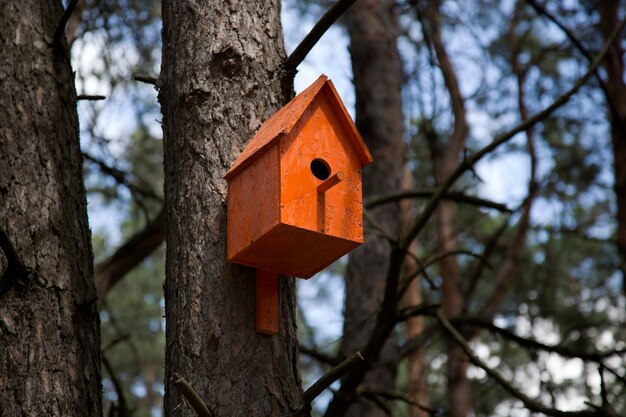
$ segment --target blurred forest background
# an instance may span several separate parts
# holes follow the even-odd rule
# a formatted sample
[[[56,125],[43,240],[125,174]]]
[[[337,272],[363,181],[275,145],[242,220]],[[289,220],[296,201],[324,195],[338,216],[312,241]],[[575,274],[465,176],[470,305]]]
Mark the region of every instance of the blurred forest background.
[[[336,83],[376,161],[364,172],[367,245],[308,281],[298,280],[298,327],[304,387],[355,350],[377,351],[365,374],[347,378],[313,403],[313,415],[345,415],[340,393],[354,393],[349,415],[437,416],[626,415],[626,282],[626,91],[624,87],[623,35],[582,88],[562,107],[475,162],[470,158],[496,138],[550,105],[578,81],[626,13],[624,1],[462,0],[359,0],[322,39],[300,66],[295,85],[298,92],[324,72]],[[104,401],[105,416],[162,416],[164,385],[164,278],[163,151],[160,110],[154,85],[161,66],[161,4],[155,0],[84,0],[67,27],[79,98],[80,130],[96,264],[96,280],[101,303]],[[385,346],[372,347],[370,337],[377,325],[393,243],[412,232],[420,236],[410,246],[412,267],[398,287],[398,306]],[[284,0],[282,17],[287,49],[291,51],[332,3],[324,0]],[[437,188],[464,162],[472,162],[437,206],[432,221],[406,230],[428,207]],[[436,314],[440,305],[448,319]],[[451,323],[460,333],[449,332]]]

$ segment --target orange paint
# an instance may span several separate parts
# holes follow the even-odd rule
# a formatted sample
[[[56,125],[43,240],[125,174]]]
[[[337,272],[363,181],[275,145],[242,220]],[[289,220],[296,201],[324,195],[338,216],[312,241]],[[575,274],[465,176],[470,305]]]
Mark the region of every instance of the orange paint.
[[[257,332],[264,334],[273,335],[278,333],[278,275],[277,273],[256,269],[256,326]]]
[[[227,257],[229,261],[287,275],[309,278],[363,242],[362,211],[361,168],[373,161],[371,156],[337,94],[331,81],[322,75],[318,80],[265,122],[224,177],[228,180]]]

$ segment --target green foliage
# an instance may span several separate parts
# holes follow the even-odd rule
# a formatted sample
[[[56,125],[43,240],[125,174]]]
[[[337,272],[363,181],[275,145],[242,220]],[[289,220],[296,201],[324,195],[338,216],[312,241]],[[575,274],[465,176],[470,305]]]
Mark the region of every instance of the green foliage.
[[[122,384],[128,408],[136,417],[151,416],[160,412],[164,387],[163,382],[164,343],[163,294],[162,286],[164,279],[164,251],[162,247],[149,259],[136,268],[108,293],[101,315],[102,321],[102,339],[103,353],[110,363],[114,376],[104,372],[105,402],[119,403],[119,395],[112,383],[112,377],[117,378]]]

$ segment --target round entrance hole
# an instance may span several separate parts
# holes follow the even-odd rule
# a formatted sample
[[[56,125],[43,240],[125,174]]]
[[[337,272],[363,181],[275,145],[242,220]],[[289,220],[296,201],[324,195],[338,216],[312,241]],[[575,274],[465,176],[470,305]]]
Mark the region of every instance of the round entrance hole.
[[[321,180],[325,180],[329,177],[331,172],[330,167],[327,162],[322,159],[316,158],[311,162],[310,167],[311,171],[315,177]]]

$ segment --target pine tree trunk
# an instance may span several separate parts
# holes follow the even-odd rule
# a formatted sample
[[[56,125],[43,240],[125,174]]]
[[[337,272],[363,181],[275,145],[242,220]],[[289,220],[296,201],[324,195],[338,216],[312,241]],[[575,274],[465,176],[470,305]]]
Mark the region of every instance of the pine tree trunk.
[[[616,211],[617,229],[616,238],[619,257],[619,267],[623,276],[623,291],[626,296],[626,85],[623,78],[624,70],[623,56],[624,52],[620,45],[620,36],[614,43],[612,50],[608,54],[604,64],[607,74],[607,84],[610,97],[617,114],[610,114],[611,130],[611,136],[613,148],[614,180],[614,189],[617,207]],[[600,1],[599,6],[603,36],[607,38],[619,22],[618,17],[618,1],[614,0]]]
[[[409,400],[414,403],[409,410],[409,417],[430,417],[429,413],[415,404],[422,406],[428,406],[428,396],[426,384],[425,347],[418,347],[407,355],[407,395]],[[404,307],[415,307],[423,303],[421,277],[418,273],[419,266],[414,258],[408,256],[405,260],[405,276],[409,277],[417,274],[408,287],[402,300]],[[416,206],[414,201],[406,199],[400,202],[402,226],[402,234],[407,233],[414,221],[416,214]],[[405,323],[405,336],[407,341],[414,340],[422,336],[424,329],[424,317],[418,316],[407,319]],[[413,174],[409,168],[404,167],[402,183],[404,189],[413,189]],[[418,254],[420,249],[416,239],[408,248],[411,253]]]
[[[442,36],[441,13],[441,0],[428,2],[428,17],[431,28],[431,40],[450,100],[452,110],[454,117],[454,126],[449,140],[444,146],[440,146],[440,155],[435,161],[435,174],[439,183],[445,181],[455,169],[461,159],[468,131],[464,103],[456,73],[445,47]],[[471,409],[471,397],[470,384],[466,375],[468,360],[461,347],[453,340],[449,338],[447,342],[446,356],[447,394],[450,417],[466,417]],[[457,259],[454,255],[443,257],[438,264],[442,280],[442,306],[444,314],[448,317],[457,317],[463,312],[464,300],[461,291],[461,276]],[[437,246],[441,254],[454,252],[458,247],[454,223],[455,211],[454,202],[442,200],[436,214]]]
[[[222,177],[259,125],[285,103],[291,93],[291,79],[281,72],[284,53],[279,1],[236,1],[164,0],[163,5],[163,63],[159,82],[165,142],[165,193],[167,214],[166,295],[166,380],[165,409],[168,416],[196,416],[169,380],[175,371],[188,379],[216,416],[270,416],[293,415],[299,411],[302,399],[295,319],[294,280],[282,276],[279,286],[280,310],[280,333],[274,337],[257,334],[255,330],[255,275],[252,269],[231,265],[226,262],[226,182]]]
[[[74,81],[67,50],[62,46],[51,47],[52,36],[63,13],[60,1],[42,0],[4,1],[0,2],[0,161],[0,416],[101,416],[101,401],[99,327],[93,271],[93,261],[86,209],[86,196],[82,178],[82,159],[80,154]]]
[[[401,189],[404,161],[401,64],[396,45],[398,26],[394,0],[364,0],[356,3],[346,14],[346,23],[350,37],[350,46],[356,94],[356,124],[373,155],[375,163],[363,171],[363,194],[365,198]],[[340,352],[346,356],[364,347],[370,336],[384,292],[390,254],[390,245],[385,239],[370,233],[366,235],[365,243],[351,254],[347,267],[344,334]],[[385,391],[394,390],[398,357],[394,338],[390,338],[383,350],[378,361],[366,376],[363,384],[368,390]],[[398,236],[400,225],[399,204],[389,204],[374,210],[371,215],[379,225],[383,226],[388,234],[394,237]],[[351,406],[345,415],[357,417],[386,416],[385,411],[371,401],[361,400]]]

